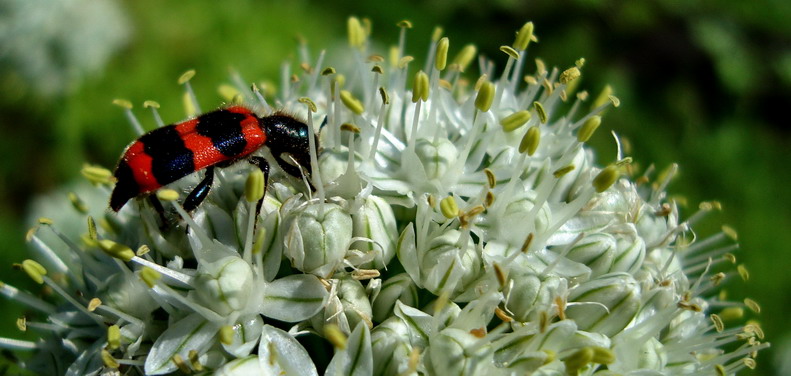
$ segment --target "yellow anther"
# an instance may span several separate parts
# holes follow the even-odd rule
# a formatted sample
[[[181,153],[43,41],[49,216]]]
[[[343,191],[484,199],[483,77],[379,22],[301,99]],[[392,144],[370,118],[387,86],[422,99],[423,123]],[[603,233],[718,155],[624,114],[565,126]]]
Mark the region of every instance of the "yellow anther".
[[[750,277],[749,272],[746,267],[746,266],[742,264],[737,266],[737,271],[741,278],[745,281],[749,280]]]
[[[42,225],[51,225],[54,223],[52,219],[45,217],[42,217],[38,218],[38,223]]]
[[[156,193],[157,198],[163,201],[174,201],[178,200],[179,196],[179,195],[178,191],[171,189],[166,189],[168,188],[164,189],[159,189]]]
[[[342,350],[346,348],[347,340],[345,335],[337,325],[333,324],[328,324],[324,326],[324,337],[337,349]]]
[[[486,176],[487,180],[487,183],[490,189],[492,189],[496,187],[496,177],[494,173],[491,169],[487,168],[484,168],[484,172]]]
[[[515,60],[519,59],[520,53],[513,48],[509,46],[502,46],[501,45],[500,50],[506,54],[511,58]]]
[[[143,107],[146,108],[153,108],[157,109],[160,108],[160,104],[158,102],[151,100],[147,100],[143,102]]]
[[[233,102],[239,97],[241,97],[241,93],[236,87],[226,84],[222,84],[218,86],[218,94],[227,102]]]
[[[361,132],[360,128],[355,125],[351,123],[345,123],[341,124],[340,129],[342,131],[351,132],[357,134],[361,133]]]
[[[246,181],[245,188],[245,200],[251,203],[257,202],[263,198],[265,193],[265,178],[263,172],[258,168],[253,168],[248,177]]]
[[[443,28],[439,26],[436,26],[433,30],[431,38],[431,40],[435,42],[441,39],[444,32]]]
[[[561,73],[559,77],[559,82],[562,84],[568,84],[581,76],[581,73],[578,67],[574,67],[570,68]]]
[[[336,74],[336,70],[332,67],[326,67],[328,68],[324,68],[321,73],[322,76],[327,76]]]
[[[223,325],[225,326],[221,326],[218,332],[218,336],[220,340],[220,342],[226,345],[230,345],[233,343],[234,331],[233,327],[229,325]]]
[[[315,103],[308,97],[299,97],[298,102],[306,105],[309,111],[309,112],[313,113],[317,111],[317,107]]]
[[[414,60],[414,56],[402,56],[397,62],[396,66],[400,69],[405,69],[408,65],[410,63]]]
[[[469,44],[464,46],[460,52],[453,58],[452,64],[456,66],[459,71],[464,72],[472,61],[473,61],[477,53],[477,48],[473,44]]]
[[[617,97],[613,95],[608,96],[608,100],[612,103],[613,107],[614,107],[616,108],[620,106],[620,99]]]
[[[601,124],[601,116],[596,115],[589,118],[580,128],[577,134],[577,140],[580,142],[587,142]]]
[[[602,89],[602,91],[596,98],[593,102],[591,106],[592,109],[594,109],[601,106],[605,104],[611,99],[608,98],[612,95],[613,91],[611,86],[607,85]]]
[[[491,107],[494,98],[495,92],[495,85],[489,81],[485,81],[480,87],[477,96],[475,100],[475,106],[479,111],[483,112],[487,112]]]
[[[487,207],[487,208],[492,206],[495,201],[495,195],[490,191],[488,191],[484,199],[484,206]]]
[[[529,85],[535,85],[538,83],[537,79],[533,76],[529,75],[527,75],[524,77],[524,81]]]
[[[178,79],[178,84],[181,85],[186,83],[192,79],[195,76],[196,72],[194,69],[184,72]]]
[[[399,21],[396,25],[400,28],[411,29],[413,26],[411,22],[412,21],[406,20],[401,20],[403,21]]]
[[[354,97],[351,92],[345,90],[341,90],[340,94],[340,98],[346,107],[356,114],[361,115],[364,111],[364,107],[361,101]]]
[[[88,216],[87,218],[88,234],[89,238],[93,240],[97,240],[98,238],[97,230],[95,222],[92,216]]]
[[[144,281],[149,288],[153,288],[156,284],[159,279],[161,279],[161,274],[157,271],[148,267],[143,267],[140,271],[139,277]]]
[[[379,90],[379,92],[382,102],[386,105],[390,103],[389,98],[388,92],[387,91],[384,87],[380,87]]]
[[[366,35],[365,31],[362,26],[359,19],[356,17],[350,17],[347,21],[347,29],[349,41],[350,46],[360,49],[364,47]]]
[[[108,348],[112,350],[119,348],[121,344],[121,336],[120,327],[117,325],[110,325],[107,330],[107,336]]]
[[[105,367],[109,368],[116,369],[120,367],[120,365],[113,357],[110,353],[110,352],[102,348],[101,353],[101,358],[103,363]]]
[[[39,284],[43,284],[43,277],[47,274],[47,270],[39,263],[30,259],[26,259],[28,260],[24,260],[20,266],[23,271],[35,282]]]
[[[593,358],[591,362],[604,365],[612,364],[616,359],[615,354],[609,349],[602,347],[596,346],[590,347],[593,351]]]
[[[449,46],[449,40],[447,37],[443,37],[438,42],[436,50],[435,67],[437,70],[441,71],[445,69],[447,62],[447,58]]]
[[[529,44],[533,37],[534,26],[532,22],[528,22],[523,25],[517,33],[513,46],[517,50],[522,51],[526,50]]]
[[[91,165],[84,165],[81,170],[81,174],[93,184],[110,184],[114,182],[114,178],[111,171],[102,167]]]
[[[449,219],[454,218],[459,215],[459,209],[456,203],[454,198],[452,196],[448,196],[440,201],[440,210],[443,215],[444,216]]]
[[[540,129],[536,126],[532,126],[534,127],[530,127],[521,141],[518,149],[520,153],[527,153],[529,157],[534,154],[538,147],[540,142]]]
[[[16,321],[16,325],[19,331],[26,332],[27,328],[26,321],[26,317],[22,316],[24,317],[19,317]]]
[[[187,375],[192,373],[192,371],[183,359],[183,358],[180,354],[176,354],[172,356],[171,360],[179,369],[181,373]]]
[[[574,170],[575,166],[572,164],[565,166],[558,169],[553,172],[553,176],[556,178],[560,178],[566,174]]]
[[[414,81],[412,97],[412,102],[415,103],[419,100],[421,100],[424,102],[428,100],[429,94],[429,79],[427,74],[423,71],[419,71],[416,75]]]
[[[738,241],[738,234],[735,229],[729,226],[725,225],[724,224],[721,228],[722,232],[727,236],[734,241]]]
[[[539,121],[543,124],[546,124],[548,120],[548,116],[541,102],[535,101],[534,100],[533,105],[533,106],[536,112],[539,117]]]
[[[590,347],[584,347],[565,359],[564,361],[566,368],[566,372],[569,374],[577,374],[577,371],[582,368],[591,363],[594,357],[594,350]]]
[[[189,350],[188,355],[189,361],[192,369],[197,372],[201,372],[204,368],[200,361],[200,354],[195,350]]]
[[[69,192],[67,196],[72,205],[78,212],[82,214],[86,214],[88,212],[88,208],[84,202],[74,192]]]
[[[620,176],[620,172],[618,171],[617,167],[613,166],[608,166],[600,171],[598,175],[594,178],[592,184],[598,193],[604,192],[606,190],[615,183]]]
[[[505,132],[511,132],[519,128],[523,125],[529,121],[532,116],[530,112],[526,110],[522,110],[514,113],[500,120],[500,124]]]
[[[89,302],[87,307],[88,311],[92,312],[96,310],[102,303],[101,299],[97,298],[92,298]]]
[[[761,312],[761,308],[759,304],[755,301],[754,300],[749,298],[745,298],[744,301],[745,306],[755,313],[760,314]]]
[[[134,251],[127,246],[113,241],[108,239],[102,239],[97,241],[97,245],[106,253],[111,256],[122,260],[126,262],[132,260],[136,256]]]
[[[371,56],[370,54],[367,60],[370,62],[378,64],[381,63],[385,62],[385,58],[381,55],[377,54],[372,54]]]
[[[124,99],[115,99],[111,102],[115,105],[124,108],[124,109],[131,110],[133,107],[132,103],[128,100]]]
[[[536,60],[535,58],[536,69],[537,67],[536,71],[539,76],[544,74],[547,73],[546,65],[543,61],[543,60],[537,58]]]
[[[719,315],[715,314],[711,314],[710,319],[714,325],[717,332],[720,333],[724,330],[725,327],[723,322]]]
[[[150,252],[150,247],[144,244],[139,246],[136,252],[135,251],[136,256],[140,257]]]

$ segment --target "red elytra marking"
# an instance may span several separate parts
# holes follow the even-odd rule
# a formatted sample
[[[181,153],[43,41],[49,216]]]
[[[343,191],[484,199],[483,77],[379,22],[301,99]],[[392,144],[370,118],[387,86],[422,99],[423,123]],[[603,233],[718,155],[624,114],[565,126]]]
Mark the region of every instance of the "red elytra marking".
[[[193,152],[193,159],[195,170],[199,170],[218,163],[230,159],[221,153],[212,143],[211,138],[199,135],[198,133],[190,133],[182,137],[185,147],[189,149]]]
[[[243,106],[235,105],[237,106],[232,106],[227,108],[226,110],[233,113],[245,114],[250,115],[254,115],[253,111]]]
[[[152,170],[152,158],[144,152],[144,145],[139,141],[135,141],[127,150],[123,157],[130,167],[133,173],[134,179],[138,185],[140,194],[150,192],[161,187],[153,175]]]
[[[266,143],[267,137],[265,133],[259,125],[257,117],[253,115],[249,115],[241,122],[243,136],[247,142],[247,144],[240,156],[244,156],[254,152]]]
[[[182,136],[191,133],[195,132],[195,129],[199,121],[197,118],[189,120],[176,124],[175,125],[175,130]]]

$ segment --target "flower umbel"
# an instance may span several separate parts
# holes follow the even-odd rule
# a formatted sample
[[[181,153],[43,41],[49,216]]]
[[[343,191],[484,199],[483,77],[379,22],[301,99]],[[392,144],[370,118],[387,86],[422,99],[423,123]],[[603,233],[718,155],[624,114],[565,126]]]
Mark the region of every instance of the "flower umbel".
[[[724,323],[758,305],[725,301],[716,291],[720,282],[745,270],[718,271],[734,261],[735,238],[728,228],[705,239],[696,238],[691,226],[719,204],[705,203],[685,221],[664,191],[676,168],[657,175],[651,167],[640,175],[619,149],[613,164],[599,167],[586,143],[602,124],[604,111],[620,103],[608,87],[588,106],[588,93],[575,91],[585,63],[582,58],[567,70],[549,69],[538,59],[533,73],[525,75],[528,44],[537,41],[531,22],[520,29],[513,45],[501,47],[506,65],[498,71],[491,60],[479,59],[480,77],[468,76],[477,49],[464,46],[453,60],[447,55],[456,47],[437,30],[432,37],[428,57],[421,68],[405,51],[405,34],[412,24],[401,22],[401,39],[386,58],[369,49],[370,23],[349,18],[349,51],[321,53],[314,62],[303,46],[301,72],[294,75],[285,64],[279,92],[246,88],[239,76],[221,90],[228,102],[243,103],[265,114],[279,110],[294,114],[319,134],[320,149],[311,137],[311,158],[294,156],[293,161],[310,161],[312,174],[300,181],[275,170],[264,192],[261,172],[242,164],[216,172],[219,184],[200,207],[188,215],[178,203],[181,191],[195,185],[196,177],[184,178],[157,194],[166,209],[163,217],[144,199],[129,203],[117,215],[94,203],[97,196],[106,202],[112,185],[105,170],[91,165],[82,172],[94,185],[68,195],[74,209],[56,220],[42,219],[28,237],[41,262],[26,260],[17,267],[51,292],[41,298],[2,284],[1,293],[41,313],[21,322],[20,328],[43,332],[37,343],[0,338],[1,347],[36,351],[28,366],[45,374],[101,374],[118,369],[125,374],[215,373],[222,375],[270,374],[327,375],[487,374],[596,375],[723,375],[754,367],[757,351],[768,346],[757,323],[727,329]],[[188,115],[200,112],[189,84],[194,72],[181,77]],[[328,364],[318,363],[317,351],[335,350]],[[123,102],[135,129],[142,129],[127,102]],[[325,340],[326,347],[305,345],[311,336]],[[61,231],[61,222],[71,228],[78,217],[83,230]],[[257,201],[265,191],[260,217],[255,217]],[[154,105],[147,102],[157,124],[162,125]],[[348,59],[325,67],[337,55]]]

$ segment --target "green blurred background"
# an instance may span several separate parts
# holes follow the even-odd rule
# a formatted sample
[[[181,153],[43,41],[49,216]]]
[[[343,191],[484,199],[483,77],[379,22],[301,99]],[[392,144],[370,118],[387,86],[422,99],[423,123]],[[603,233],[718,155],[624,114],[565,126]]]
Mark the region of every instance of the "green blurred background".
[[[236,68],[247,81],[278,80],[280,63],[286,58],[296,63],[297,36],[307,39],[312,52],[346,43],[345,25],[348,15],[367,17],[373,22],[373,39],[387,46],[397,40],[396,22],[408,18],[415,25],[408,35],[408,50],[422,61],[433,26],[442,26],[450,39],[452,56],[464,43],[475,43],[481,52],[502,64],[505,60],[498,46],[512,43],[515,31],[527,21],[534,21],[540,42],[529,47],[531,57],[540,57],[550,66],[567,67],[580,57],[586,57],[581,86],[595,94],[608,82],[621,100],[621,107],[608,113],[602,125],[629,140],[631,155],[644,167],[654,162],[659,170],[677,161],[681,171],[670,187],[671,193],[687,199],[687,216],[704,200],[720,200],[725,210],[709,216],[698,228],[704,235],[726,222],[740,232],[738,260],[752,271],[749,283],[734,280],[726,286],[732,300],[751,297],[763,305],[763,313],[750,316],[761,323],[773,348],[760,354],[757,375],[791,374],[791,364],[782,365],[786,354],[791,358],[791,336],[783,310],[791,300],[791,199],[788,187],[791,182],[791,133],[785,109],[791,109],[791,2],[786,0],[666,1],[605,1],[601,0],[545,1],[494,0],[488,2],[449,0],[431,2],[395,0],[385,2],[333,1],[217,1],[0,0],[0,257],[3,281],[35,292],[38,288],[9,266],[26,258],[25,231],[33,225],[27,213],[31,199],[79,179],[79,169],[85,161],[112,168],[124,146],[135,137],[120,109],[110,103],[117,97],[132,101],[145,128],[154,124],[141,106],[143,100],[158,100],[165,123],[182,119],[181,89],[175,81],[183,71],[195,68],[199,74],[191,81],[204,110],[219,106],[218,84],[228,82],[228,67]],[[24,311],[3,299],[0,314],[0,336],[23,337],[13,323]],[[602,163],[611,162],[614,156],[612,136],[602,130],[593,137]]]

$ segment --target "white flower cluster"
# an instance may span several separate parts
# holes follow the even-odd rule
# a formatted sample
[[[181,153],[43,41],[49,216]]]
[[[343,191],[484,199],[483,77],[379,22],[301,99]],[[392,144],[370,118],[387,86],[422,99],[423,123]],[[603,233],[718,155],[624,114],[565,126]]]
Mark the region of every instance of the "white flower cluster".
[[[101,70],[113,54],[125,44],[129,38],[131,24],[116,0],[40,0],[36,1],[20,0],[7,0],[2,3],[0,17],[0,59],[4,64],[1,69],[8,70],[18,89],[31,90],[42,96],[59,95],[73,90],[87,76]]]
[[[491,60],[478,59],[482,75],[473,83],[463,74],[476,57],[475,46],[462,47],[455,60],[448,61],[449,40],[434,33],[424,69],[409,76],[413,58],[404,53],[404,34],[411,25],[403,21],[401,39],[388,58],[368,52],[370,24],[351,17],[348,24],[351,49],[343,65],[322,69],[325,53],[293,75],[284,64],[282,87],[271,105],[258,85],[248,91],[237,77],[221,90],[229,101],[297,114],[320,134],[320,148],[311,150],[312,186],[276,172],[265,194],[261,217],[255,218],[255,205],[263,193],[262,173],[243,164],[218,172],[219,185],[191,216],[182,210],[170,189],[158,192],[173,216],[164,222],[144,200],[129,204],[118,215],[87,206],[78,196],[87,194],[106,199],[112,184],[108,170],[88,166],[82,173],[99,186],[69,198],[88,231],[79,238],[58,231],[58,222],[47,219],[29,236],[44,265],[28,259],[18,266],[55,295],[41,299],[3,284],[2,293],[43,313],[47,321],[22,320],[19,326],[47,332],[38,343],[2,339],[0,347],[37,350],[28,364],[43,373],[67,375],[205,373],[224,375],[385,375],[726,375],[754,365],[763,334],[756,324],[726,329],[724,321],[742,317],[744,307],[758,310],[754,302],[732,303],[715,294],[719,282],[744,270],[714,273],[713,268],[733,260],[731,230],[696,240],[690,226],[717,203],[706,203],[686,221],[681,221],[675,203],[666,199],[664,189],[675,168],[652,181],[652,168],[635,179],[630,158],[618,155],[613,165],[598,167],[585,143],[600,125],[603,111],[619,102],[608,89],[588,107],[585,92],[574,93],[584,60],[565,70],[547,70],[539,59],[534,74],[524,75],[527,45],[535,39],[532,22],[519,29],[514,45],[501,47],[507,61],[498,78]],[[186,77],[188,113],[198,111]],[[195,186],[195,177],[176,182],[175,189]],[[301,60],[312,61],[303,47]]]

